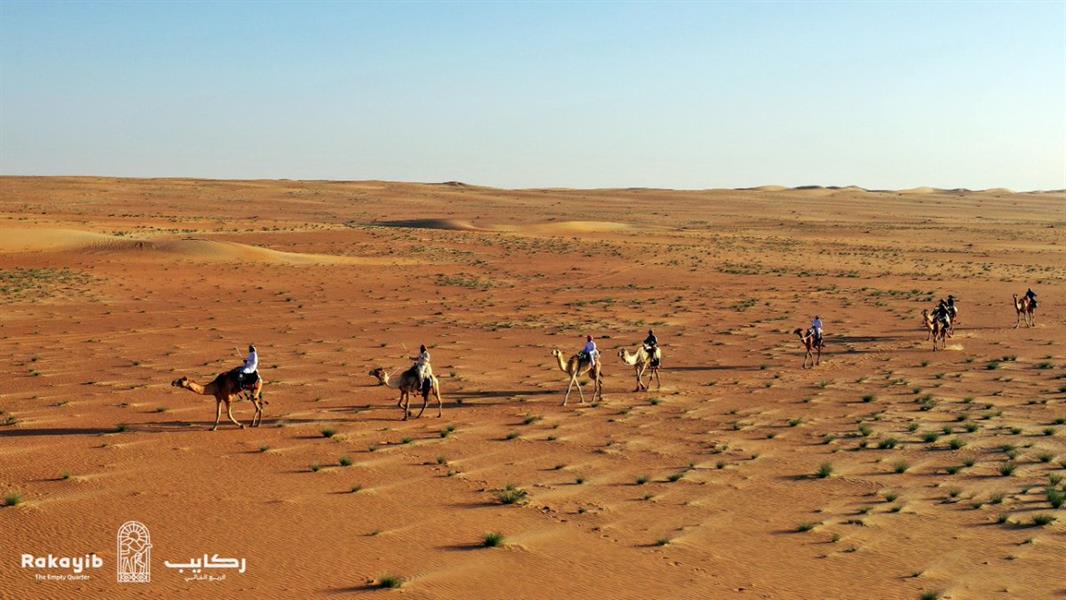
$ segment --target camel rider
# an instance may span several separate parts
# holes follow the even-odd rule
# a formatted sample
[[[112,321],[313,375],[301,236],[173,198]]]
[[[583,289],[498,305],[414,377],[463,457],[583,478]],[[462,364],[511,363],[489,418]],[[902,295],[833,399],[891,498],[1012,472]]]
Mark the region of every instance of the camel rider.
[[[415,362],[415,368],[424,394],[429,384],[430,356],[426,346],[422,343],[418,357],[412,357]]]
[[[1031,288],[1028,288],[1025,296],[1029,301],[1031,307],[1035,310],[1037,307],[1037,293],[1033,292]]]
[[[587,335],[587,340],[582,352],[588,359],[591,366],[595,367],[599,352],[596,345],[591,335]]]
[[[256,348],[250,344],[248,348],[249,353],[245,360],[244,365],[237,370],[237,379],[239,388],[244,388],[246,378],[249,382],[253,382],[257,379],[258,357]],[[256,376],[249,377],[254,374]]]
[[[957,319],[958,311],[956,304],[956,299],[953,295],[949,295],[947,299],[946,306],[950,316],[953,321]]]
[[[649,330],[647,336],[643,342],[644,348],[650,354],[648,355],[653,355],[655,350],[658,346],[658,342],[657,338],[654,333],[653,330]]]
[[[648,334],[643,343],[644,350],[652,360],[653,364],[657,366],[658,360],[658,342],[657,338],[652,330],[648,330]]]
[[[815,338],[816,343],[821,344],[822,338],[823,323],[819,315],[816,315],[813,320],[811,326],[811,330]]]
[[[946,302],[942,299],[941,299],[933,313],[933,316],[943,324],[946,329],[950,327],[951,318],[949,309]]]

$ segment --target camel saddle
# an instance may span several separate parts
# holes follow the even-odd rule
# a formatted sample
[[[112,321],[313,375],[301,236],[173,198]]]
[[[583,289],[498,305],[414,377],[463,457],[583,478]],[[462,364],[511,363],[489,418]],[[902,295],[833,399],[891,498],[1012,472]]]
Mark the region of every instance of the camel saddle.
[[[253,390],[260,378],[257,370],[249,374],[244,374],[242,381],[241,374],[242,368],[238,367],[227,373],[227,378],[236,385],[240,381],[240,388],[242,391]]]
[[[650,347],[645,345],[644,348],[645,352],[647,352],[651,358],[650,365],[653,367],[659,367],[661,362],[661,353],[658,347]]]

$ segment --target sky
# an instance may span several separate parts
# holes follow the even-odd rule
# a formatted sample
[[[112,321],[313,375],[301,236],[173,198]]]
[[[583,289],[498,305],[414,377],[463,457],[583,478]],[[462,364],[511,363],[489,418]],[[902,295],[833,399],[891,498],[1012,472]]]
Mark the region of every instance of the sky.
[[[869,188],[947,187],[1033,189],[1066,189],[1066,2],[931,2],[329,3],[0,2],[0,174],[166,177],[450,181],[505,187],[662,187],[691,189],[769,185],[857,185]]]

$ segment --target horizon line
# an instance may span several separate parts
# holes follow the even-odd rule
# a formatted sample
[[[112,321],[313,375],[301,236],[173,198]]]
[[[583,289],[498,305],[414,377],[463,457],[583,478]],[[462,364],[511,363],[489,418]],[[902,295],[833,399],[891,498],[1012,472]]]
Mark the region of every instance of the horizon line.
[[[32,175],[0,173],[0,179],[17,178],[48,179],[52,178],[138,180],[183,180],[229,182],[302,182],[329,183],[388,183],[414,185],[429,185],[480,188],[508,191],[571,190],[579,191],[646,190],[688,192],[725,191],[800,191],[821,189],[828,190],[848,190],[872,193],[898,193],[919,190],[948,193],[975,193],[997,191],[1014,194],[1033,194],[1066,193],[1066,188],[1019,190],[1002,187],[981,188],[925,186],[921,185],[904,188],[870,188],[858,185],[810,184],[801,185],[763,184],[751,186],[730,187],[681,188],[650,186],[587,187],[555,186],[508,187],[471,183],[459,180],[430,181],[376,179],[339,179],[268,177],[227,177],[163,176],[78,175],[68,174]],[[782,188],[777,190],[764,188]]]

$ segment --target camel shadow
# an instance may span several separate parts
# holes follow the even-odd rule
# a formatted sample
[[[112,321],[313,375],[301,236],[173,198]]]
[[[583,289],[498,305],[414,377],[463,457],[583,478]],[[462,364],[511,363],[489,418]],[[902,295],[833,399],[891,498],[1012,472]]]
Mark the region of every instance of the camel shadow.
[[[673,366],[661,369],[665,372],[672,371],[722,371],[726,370],[743,371],[757,371],[762,369],[757,365],[715,365],[713,366]]]
[[[53,428],[23,429],[0,431],[0,438],[7,437],[26,437],[49,436],[65,436],[88,435],[114,434],[119,432],[116,427],[103,428],[97,427],[90,427],[88,428]]]
[[[869,343],[889,341],[896,341],[904,339],[911,339],[911,337],[904,338],[904,336],[898,335],[884,335],[876,336],[872,335],[866,336],[827,336],[825,339],[827,345],[831,344],[854,343]],[[923,332],[916,332],[916,335],[920,335]]]
[[[540,396],[557,394],[557,391],[547,390],[500,390],[498,391],[461,391],[453,392],[447,395],[463,398],[495,398],[517,396]]]

